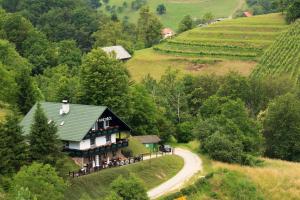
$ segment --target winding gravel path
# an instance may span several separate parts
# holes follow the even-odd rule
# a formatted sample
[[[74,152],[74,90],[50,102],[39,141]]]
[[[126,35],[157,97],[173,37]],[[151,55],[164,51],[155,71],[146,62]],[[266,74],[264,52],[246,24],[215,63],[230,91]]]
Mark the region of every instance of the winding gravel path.
[[[175,190],[181,188],[186,181],[187,181],[194,175],[198,172],[202,170],[202,161],[199,157],[199,156],[192,152],[191,151],[180,148],[175,148],[175,150],[174,154],[178,155],[184,159],[184,167],[173,177],[167,181],[156,187],[147,192],[148,195],[150,199],[155,199],[159,197]]]

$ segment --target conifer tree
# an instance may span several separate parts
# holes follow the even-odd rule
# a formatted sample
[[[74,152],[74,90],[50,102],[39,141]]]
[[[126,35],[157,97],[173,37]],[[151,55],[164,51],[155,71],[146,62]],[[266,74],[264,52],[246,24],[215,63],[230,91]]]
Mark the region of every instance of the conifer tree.
[[[34,104],[36,100],[36,95],[34,86],[28,70],[22,70],[22,71],[17,79],[17,83],[19,87],[19,88],[17,96],[17,101],[20,111],[24,114],[26,114],[31,108]]]
[[[22,130],[20,126],[19,125],[19,120],[16,114],[10,114],[12,115],[8,115],[5,122],[0,123],[0,142],[1,146],[0,151],[0,174],[4,175],[8,175],[15,172],[19,170],[22,165],[26,163],[27,155],[27,146],[25,142],[24,138],[22,135]]]
[[[61,154],[61,147],[60,142],[56,133],[57,133],[57,129],[56,125],[52,122],[48,120],[39,102],[36,106],[36,110],[34,115],[34,119],[29,136],[30,145],[29,149],[30,153],[30,156],[33,161],[36,161],[44,163],[48,163],[54,165],[56,164],[56,162]]]

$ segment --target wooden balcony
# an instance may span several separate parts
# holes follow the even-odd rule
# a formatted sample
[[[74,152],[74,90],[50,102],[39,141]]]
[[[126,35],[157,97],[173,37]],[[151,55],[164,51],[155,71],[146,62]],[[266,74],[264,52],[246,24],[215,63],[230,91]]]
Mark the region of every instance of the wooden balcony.
[[[128,145],[128,140],[126,139],[117,139],[117,142],[101,146],[97,146],[89,149],[87,150],[68,149],[65,149],[65,151],[69,152],[70,156],[77,157],[86,157],[90,156],[99,155],[109,152],[115,151],[121,148],[129,146]]]
[[[97,130],[90,130],[84,139],[89,139],[87,138],[102,136],[111,134],[115,133],[119,133],[120,132],[119,127],[120,126],[113,126],[109,127],[105,129],[102,128]]]

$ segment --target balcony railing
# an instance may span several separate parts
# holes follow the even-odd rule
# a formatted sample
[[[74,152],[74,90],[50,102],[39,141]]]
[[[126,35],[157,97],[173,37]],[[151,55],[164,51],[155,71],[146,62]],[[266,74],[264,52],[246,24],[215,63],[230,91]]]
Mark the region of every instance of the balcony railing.
[[[77,157],[86,157],[91,156],[98,155],[109,152],[114,151],[115,151],[120,148],[127,147],[128,145],[128,140],[126,139],[117,139],[116,143],[112,143],[101,146],[97,146],[87,150],[83,150],[71,149],[66,148],[65,150],[70,153],[71,156]]]
[[[107,135],[115,133],[118,133],[119,131],[119,126],[111,126],[107,128],[106,129],[102,128],[95,130],[90,130],[88,133],[86,138],[83,139],[87,139],[87,137],[95,137],[100,136]]]

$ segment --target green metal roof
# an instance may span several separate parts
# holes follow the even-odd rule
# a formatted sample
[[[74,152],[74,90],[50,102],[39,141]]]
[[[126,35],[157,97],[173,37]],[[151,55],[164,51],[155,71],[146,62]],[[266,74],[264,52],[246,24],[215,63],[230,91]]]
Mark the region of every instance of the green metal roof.
[[[75,104],[70,104],[70,110],[68,114],[59,115],[59,113],[62,103],[44,102],[40,102],[41,106],[48,119],[56,123],[58,130],[58,135],[61,140],[74,141],[81,141],[96,121],[102,114],[108,107],[102,106],[98,106]],[[23,127],[24,134],[27,135],[30,133],[31,125],[32,125],[35,112],[37,105],[34,105],[21,122],[21,126]],[[62,126],[60,124],[64,122]]]

